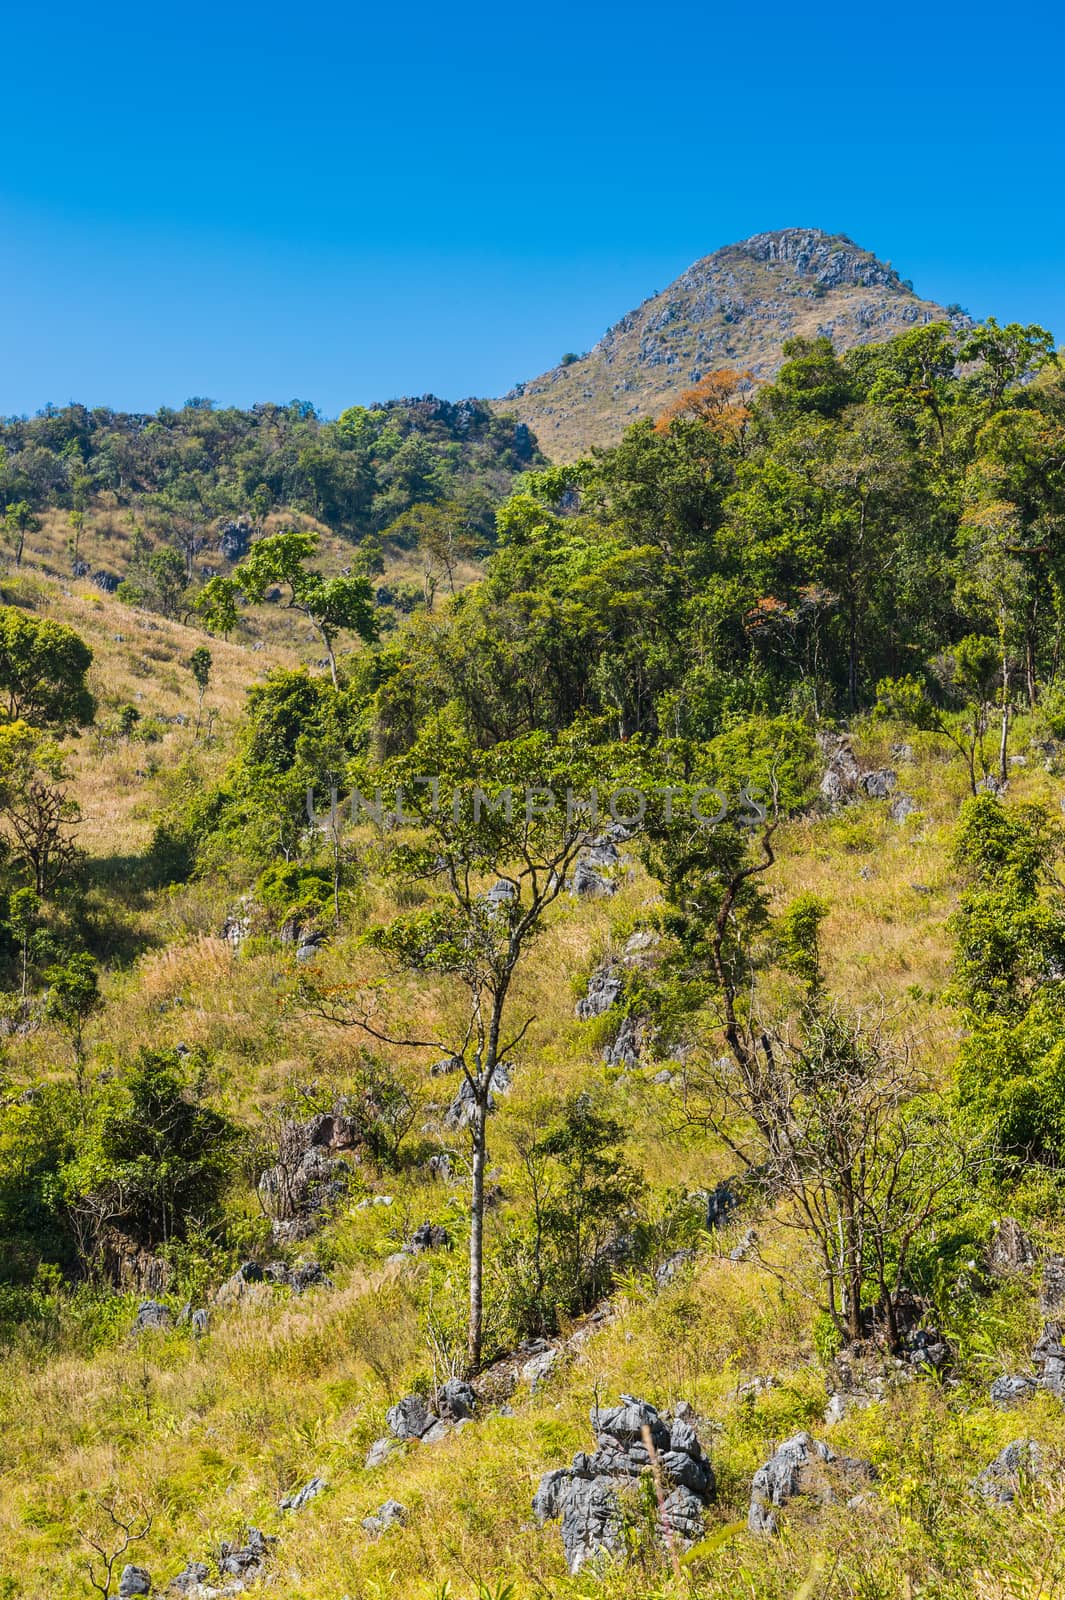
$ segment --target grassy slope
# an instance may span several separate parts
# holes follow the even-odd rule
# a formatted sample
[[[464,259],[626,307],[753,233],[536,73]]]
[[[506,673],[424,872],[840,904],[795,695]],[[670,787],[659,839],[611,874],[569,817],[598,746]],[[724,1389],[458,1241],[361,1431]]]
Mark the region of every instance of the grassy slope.
[[[462,1200],[417,1167],[397,1179],[363,1169],[350,1205],[314,1244],[337,1287],[295,1300],[265,1289],[240,1306],[214,1312],[210,1334],[197,1342],[182,1332],[128,1338],[133,1301],[115,1302],[115,1328],[94,1353],[11,1351],[0,1385],[0,1595],[67,1600],[87,1593],[77,1529],[92,1522],[94,1496],[111,1485],[155,1512],[150,1538],[134,1552],[160,1583],[248,1522],[280,1534],[272,1593],[294,1600],[323,1596],[426,1595],[450,1578],[457,1600],[474,1595],[477,1580],[514,1579],[519,1596],[597,1592],[593,1580],[566,1580],[557,1530],[531,1527],[528,1504],[539,1474],[587,1444],[591,1398],[629,1390],[665,1406],[683,1396],[696,1404],[720,1481],[719,1524],[743,1517],[751,1474],[775,1442],[801,1426],[820,1428],[826,1382],[813,1350],[809,1306],[756,1268],[726,1259],[734,1234],[706,1243],[693,1271],[662,1292],[634,1278],[614,1297],[618,1313],[536,1397],[518,1394],[515,1418],[492,1415],[437,1446],[418,1447],[369,1474],[361,1463],[390,1403],[429,1368],[416,1291],[427,1266],[383,1264],[417,1222],[456,1215]],[[956,1389],[921,1381],[835,1426],[833,1444],[878,1462],[882,1485],[861,1515],[797,1508],[782,1539],[768,1543],[735,1532],[699,1568],[700,1594],[1035,1595],[1040,1564],[1059,1535],[1060,1491],[1007,1513],[977,1512],[965,1485],[1005,1442],[1025,1433],[1065,1452],[1062,1409],[1042,1399],[1016,1417],[992,1411],[984,1396],[991,1376],[1021,1366],[1038,1319],[1029,1287],[993,1296],[977,1335],[960,1327],[965,1363]],[[921,742],[901,781],[926,809],[899,828],[876,802],[783,829],[774,896],[815,889],[833,903],[824,938],[831,987],[860,1004],[884,999],[938,1073],[949,1070],[957,1024],[939,999],[948,972],[945,924],[956,894],[944,847],[963,792],[961,768]],[[151,939],[131,970],[112,972],[95,1038],[120,1058],[143,1042],[205,1044],[216,1053],[217,1094],[250,1123],[294,1081],[345,1076],[358,1047],[350,1036],[278,1010],[277,995],[292,975],[288,957],[261,944],[236,959],[216,935],[221,914],[246,884],[146,898],[128,914]],[[509,1193],[517,1182],[508,1134],[532,1100],[586,1083],[604,1087],[630,1132],[630,1152],[655,1189],[707,1187],[730,1169],[726,1156],[677,1127],[669,1091],[650,1083],[654,1067],[620,1077],[599,1064],[603,1025],[575,1022],[573,996],[606,944],[646,910],[654,888],[636,871],[613,901],[560,905],[524,976],[518,1002],[538,1015],[513,1088],[492,1125],[493,1158]],[[93,685],[106,703],[144,693],[146,711],[189,710],[190,693],[180,668],[197,636],[74,587],[74,594],[49,593],[48,608],[81,629],[98,651]],[[192,736],[173,727],[160,744],[93,752],[87,735],[77,757],[89,849],[112,857],[144,848],[152,804]],[[223,736],[235,718],[245,686],[288,648],[260,651],[214,645]],[[9,1062],[17,1083],[29,1083],[62,1060],[63,1042],[44,1028]],[[371,1542],[359,1521],[391,1495],[410,1509],[409,1525]],[[605,1581],[609,1596],[662,1593],[664,1571],[643,1568]],[[320,1472],[331,1487],[296,1516],[278,1513],[278,1497]],[[1054,782],[1035,766],[1014,780],[1019,796],[1052,799]],[[408,1013],[428,1017],[450,1003],[444,990],[409,993]],[[324,956],[325,970],[348,977],[362,959],[339,943]],[[390,1192],[392,1208],[353,1209],[361,1193]],[[389,910],[376,890],[368,890],[360,921]],[[758,1222],[768,1249],[790,1247],[769,1220]],[[736,1393],[754,1375],[775,1379],[757,1398]],[[429,1121],[443,1086],[421,1079]],[[148,751],[164,758],[155,776],[136,776]],[[463,1267],[457,1251],[451,1273],[460,1299]]]

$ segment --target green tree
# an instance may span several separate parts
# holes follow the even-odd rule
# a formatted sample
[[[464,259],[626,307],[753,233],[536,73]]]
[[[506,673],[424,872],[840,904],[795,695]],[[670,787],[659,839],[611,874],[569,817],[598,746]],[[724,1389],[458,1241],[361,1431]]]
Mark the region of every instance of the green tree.
[[[7,917],[8,925],[19,946],[20,954],[20,998],[24,1004],[27,996],[30,943],[40,921],[41,904],[40,897],[36,890],[25,887],[14,891],[10,898]]]
[[[481,1364],[484,1317],[484,1228],[487,1127],[498,1079],[509,1068],[535,1017],[512,1020],[515,980],[587,837],[587,817],[567,800],[568,790],[581,795],[610,774],[611,749],[594,745],[588,729],[578,725],[556,741],[537,733],[483,752],[443,722],[425,733],[409,754],[390,763],[382,776],[392,816],[397,806],[414,831],[391,852],[390,873],[396,883],[424,883],[432,888],[426,905],[369,932],[366,942],[382,956],[387,974],[422,974],[465,992],[466,1003],[453,1035],[427,1040],[380,1019],[377,992],[322,991],[309,979],[301,987],[302,1003],[319,1014],[390,1043],[431,1050],[459,1062],[471,1153],[469,1289],[466,1360],[471,1372]]]
[[[989,794],[965,802],[955,841],[953,858],[968,880],[952,923],[955,942],[953,997],[966,1025],[958,1063],[957,1096],[969,1116],[989,1130],[1001,1155],[1007,1159],[1058,1163],[1065,1152],[1065,1013],[1057,975],[1065,966],[1065,901],[1056,872],[1065,844],[1061,827],[1040,806],[1006,806]]]
[[[560,1113],[552,1105],[546,1128],[532,1137],[520,1135],[514,1140],[524,1173],[531,1213],[528,1221],[513,1230],[505,1248],[509,1292],[517,1331],[525,1335],[557,1332],[560,1319],[588,1311],[606,1289],[623,1231],[631,1229],[642,1180],[622,1156],[623,1128],[616,1120],[604,1114],[587,1091],[567,1098]]]
[[[317,534],[291,529],[257,539],[247,557],[229,578],[216,577],[203,589],[196,606],[210,626],[226,633],[236,624],[238,594],[242,593],[251,604],[262,603],[271,587],[280,586],[286,594],[286,606],[308,618],[323,643],[334,688],[338,682],[334,647],[337,637],[344,632],[355,632],[367,643],[377,637],[370,584],[362,575],[328,578],[306,565],[317,549]]]
[[[101,1004],[98,966],[90,954],[82,951],[71,954],[67,959],[48,968],[44,976],[48,987],[45,1011],[47,1017],[65,1030],[70,1038],[79,1077],[85,1060],[84,1030],[88,1021]]]
[[[203,700],[209,684],[212,666],[212,654],[206,647],[201,646],[194,649],[189,659],[189,667],[198,690],[198,704],[196,730],[198,736],[202,716]]]
[[[92,661],[92,650],[72,629],[12,606],[0,606],[0,696],[9,720],[24,719],[39,726],[83,725],[92,721],[96,704],[84,680]]]
[[[41,525],[40,519],[33,510],[29,502],[23,499],[8,505],[3,517],[3,527],[9,544],[13,546],[16,569],[21,567],[27,534],[38,531]]]

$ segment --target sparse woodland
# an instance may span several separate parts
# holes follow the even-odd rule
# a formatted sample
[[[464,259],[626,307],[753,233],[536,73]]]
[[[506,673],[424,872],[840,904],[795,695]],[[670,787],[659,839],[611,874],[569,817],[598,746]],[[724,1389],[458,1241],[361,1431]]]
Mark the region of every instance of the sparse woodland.
[[[205,400],[147,418],[70,407],[0,424],[0,1422],[0,1598],[170,1593],[510,1600],[538,1597],[1047,1597],[1065,1592],[1065,823],[1065,377],[1044,329],[979,325],[932,323],[840,355],[826,338],[793,341],[773,382],[718,371],[608,449],[553,467],[514,418],[428,399],[319,418],[305,405],[222,412]]]

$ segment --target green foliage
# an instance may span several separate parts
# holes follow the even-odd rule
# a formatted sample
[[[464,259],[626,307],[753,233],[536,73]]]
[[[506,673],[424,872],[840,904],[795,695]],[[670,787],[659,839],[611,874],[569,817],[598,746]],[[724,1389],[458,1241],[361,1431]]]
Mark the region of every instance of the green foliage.
[[[280,585],[287,593],[287,606],[307,617],[318,633],[327,654],[334,686],[338,683],[333,643],[342,632],[355,632],[367,642],[377,636],[370,584],[363,575],[327,578],[307,565],[317,548],[317,534],[291,529],[258,539],[231,578],[215,577],[204,589],[195,604],[209,626],[223,632],[231,631],[237,619],[237,598],[240,593],[252,604],[262,603],[273,586]]]
[[[0,817],[12,856],[29,870],[37,894],[50,893],[69,869],[76,855],[73,837],[81,811],[66,789],[68,778],[62,751],[56,742],[19,720],[0,726]]]
[[[820,928],[830,909],[828,902],[821,897],[811,893],[804,893],[795,897],[785,908],[777,920],[775,929],[782,965],[802,980],[812,995],[822,987],[823,977],[821,965]]]
[[[39,727],[81,725],[91,722],[95,713],[95,702],[84,681],[92,659],[92,651],[73,630],[49,619],[36,617],[12,605],[0,607],[0,694],[9,720],[22,719]]]
[[[528,1221],[512,1225],[500,1247],[498,1264],[507,1323],[518,1337],[556,1332],[562,1320],[588,1310],[607,1289],[613,1269],[633,1254],[633,1242],[624,1238],[632,1230],[643,1181],[621,1155],[622,1125],[602,1111],[586,1091],[571,1096],[540,1133],[516,1139],[529,1209]]]
[[[200,646],[193,650],[189,658],[189,668],[198,689],[201,700],[209,685],[212,665],[212,654],[205,646]]]
[[[107,1188],[114,1194],[113,1210],[119,1225],[149,1248],[187,1238],[191,1230],[217,1221],[222,1198],[233,1177],[237,1131],[231,1122],[205,1102],[206,1064],[202,1061],[184,1064],[176,1052],[142,1050],[115,1090],[97,1108],[89,1137],[82,1142],[76,1159],[64,1166],[60,1181],[67,1204],[72,1207]]]
[[[80,1065],[84,1054],[84,1031],[86,1023],[101,1003],[97,963],[87,952],[75,952],[64,961],[49,968],[45,975],[48,986],[45,1015],[61,1026],[70,1036],[76,1060]]]
[[[1065,1058],[1060,1039],[1064,1012],[1057,975],[1065,961],[1065,902],[1053,871],[1063,847],[1062,829],[1040,806],[1008,807],[988,794],[966,802],[956,835],[954,857],[969,879],[952,924],[956,942],[954,993],[970,1027],[959,1057],[958,1092],[962,1103],[991,1128],[1003,1154],[1028,1159],[1059,1159],[1065,1151],[1065,1123],[1062,1116]]]

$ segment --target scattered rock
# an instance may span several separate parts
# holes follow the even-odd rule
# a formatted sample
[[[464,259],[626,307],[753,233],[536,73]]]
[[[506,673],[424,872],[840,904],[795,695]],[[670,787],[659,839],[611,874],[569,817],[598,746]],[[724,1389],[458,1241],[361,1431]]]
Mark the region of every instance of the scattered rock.
[[[901,792],[894,796],[888,809],[888,816],[894,822],[900,824],[919,809],[917,802],[910,796]]]
[[[362,1526],[370,1535],[375,1537],[393,1527],[405,1525],[408,1519],[407,1509],[395,1499],[387,1499],[377,1512],[363,1519]]]
[[[623,1394],[620,1406],[590,1413],[597,1446],[593,1454],[578,1452],[571,1467],[544,1473],[532,1505],[538,1522],[560,1519],[562,1540],[569,1572],[576,1575],[587,1564],[603,1557],[621,1559],[626,1555],[623,1496],[652,1465],[644,1430],[658,1459],[662,1479],[668,1490],[662,1515],[657,1519],[661,1535],[668,1531],[675,1543],[687,1548],[701,1536],[704,1510],[715,1491],[714,1475],[690,1421],[678,1416],[671,1421],[646,1402]]]
[[[386,1414],[386,1422],[394,1438],[400,1440],[422,1438],[438,1420],[436,1414],[430,1409],[422,1396],[411,1394],[398,1401]]]
[[[283,1511],[296,1511],[301,1509],[312,1499],[322,1492],[327,1486],[326,1480],[319,1476],[315,1476],[299,1490],[283,1498],[279,1504],[279,1509]]]
[[[570,892],[579,897],[595,897],[614,894],[619,887],[614,874],[622,859],[609,830],[596,838],[580,852],[575,863],[570,883]]]
[[[400,1447],[398,1441],[392,1437],[381,1437],[372,1444],[366,1456],[364,1465],[366,1470],[372,1470],[381,1465]]]
[[[1047,1321],[1042,1335],[1033,1348],[1032,1359],[1039,1375],[1038,1380],[1039,1386],[1061,1398],[1065,1398],[1065,1347],[1062,1343],[1061,1325],[1053,1321]]]
[[[220,1546],[219,1569],[222,1575],[246,1579],[264,1576],[271,1548],[276,1542],[275,1537],[263,1535],[257,1528],[249,1527],[246,1543],[237,1547],[225,1541]]]
[[[522,1366],[520,1375],[522,1380],[529,1384],[531,1391],[535,1393],[553,1374],[562,1361],[562,1351],[553,1347],[548,1348],[532,1356]]]
[[[1038,1259],[1038,1252],[1033,1242],[1015,1218],[1006,1216],[996,1221],[991,1241],[987,1251],[987,1267],[995,1276],[1006,1277],[1031,1271]]]
[[[174,1321],[172,1313],[165,1305],[153,1300],[146,1300],[139,1305],[132,1329],[133,1335],[148,1330],[158,1330],[170,1328]]]
[[[332,1283],[325,1271],[317,1261],[306,1259],[296,1263],[291,1269],[284,1269],[284,1274],[280,1281],[289,1287],[295,1295],[300,1295],[313,1287],[333,1287]]]
[[[972,1488],[989,1502],[1001,1505],[1011,1504],[1024,1486],[1040,1478],[1042,1467],[1042,1453],[1038,1444],[1029,1438],[1011,1441],[973,1481]]]
[[[838,1392],[829,1394],[824,1413],[824,1422],[826,1426],[833,1426],[843,1420],[848,1408],[848,1397]]]
[[[681,1271],[695,1260],[696,1254],[695,1249],[681,1249],[673,1253],[660,1264],[655,1272],[655,1279],[660,1288],[672,1282]]]
[[[623,986],[621,978],[613,964],[608,962],[596,969],[589,978],[586,995],[576,1003],[575,1014],[579,1020],[588,1021],[603,1014],[613,1006],[621,995]]]
[[[121,1600],[127,1600],[127,1597],[151,1594],[152,1587],[150,1574],[145,1568],[131,1564],[127,1564],[122,1571],[119,1582],[118,1594]]]
[[[249,903],[245,897],[238,910],[227,915],[221,927],[219,937],[226,941],[235,952],[239,950],[251,932],[252,922]]]
[[[1035,1379],[1026,1374],[1002,1375],[995,1379],[990,1388],[989,1394],[992,1404],[1002,1409],[1009,1409],[1024,1403],[1036,1392],[1037,1386]]]
[[[447,1229],[442,1226],[425,1221],[416,1229],[404,1248],[407,1254],[418,1254],[440,1249],[450,1249],[452,1241]]]
[[[898,782],[897,774],[893,769],[883,768],[863,773],[859,781],[862,789],[869,798],[880,799],[886,799],[895,791]]]
[[[453,1074],[461,1069],[463,1065],[462,1057],[454,1055],[438,1059],[430,1068],[430,1076],[435,1077],[445,1076]]]
[[[452,1377],[441,1386],[438,1395],[438,1402],[441,1418],[453,1422],[472,1418],[477,1406],[477,1395],[471,1384],[457,1377]]]
[[[518,886],[511,880],[504,878],[499,878],[485,894],[483,898],[489,907],[495,910],[508,905],[518,898]]]
[[[639,929],[629,936],[623,948],[621,962],[628,969],[639,969],[653,966],[659,957],[660,935],[652,929]]]
[[[476,1108],[475,1094],[469,1078],[464,1077],[457,1093],[445,1111],[442,1120],[445,1126],[453,1131],[458,1131],[472,1125]],[[495,1109],[497,1095],[506,1093],[510,1086],[509,1073],[501,1066],[496,1068],[487,1098],[486,1109],[489,1114]]]
[[[166,1590],[180,1594],[192,1596],[197,1594],[201,1586],[209,1576],[209,1569],[206,1563],[191,1560],[183,1570],[168,1583]]]
[[[747,1260],[754,1253],[758,1240],[758,1236],[755,1228],[748,1228],[743,1235],[738,1243],[729,1253],[728,1260],[736,1262]]]
[[[907,743],[896,743],[892,744],[890,752],[893,759],[901,764],[911,763],[913,760],[913,749],[911,745]]]
[[[775,1532],[778,1526],[777,1511],[796,1495],[814,1496],[824,1505],[837,1500],[837,1485],[834,1479],[850,1484],[857,1480],[872,1481],[877,1474],[870,1463],[849,1457],[838,1457],[830,1447],[803,1430],[786,1441],[756,1473],[752,1482],[751,1500],[748,1515],[748,1527],[752,1532],[769,1534]]]
[[[1047,1256],[1044,1263],[1040,1291],[1040,1308],[1044,1315],[1052,1315],[1065,1307],[1065,1258],[1055,1253]]]
[[[626,1016],[613,1042],[604,1049],[602,1059],[604,1063],[629,1070],[639,1065],[642,1042],[643,1026],[639,1020],[631,1016]]]
[[[937,1329],[930,1327],[922,1327],[907,1335],[902,1345],[902,1355],[912,1366],[936,1372],[946,1371],[953,1359],[953,1350]]]
[[[706,1204],[706,1226],[708,1230],[722,1226],[741,1202],[732,1183],[726,1180],[720,1183],[708,1194]]]

